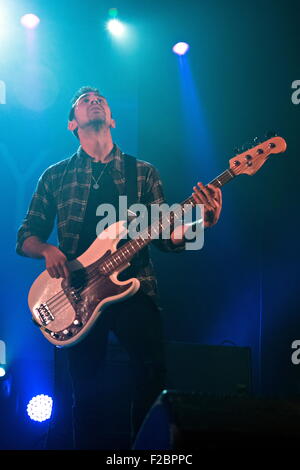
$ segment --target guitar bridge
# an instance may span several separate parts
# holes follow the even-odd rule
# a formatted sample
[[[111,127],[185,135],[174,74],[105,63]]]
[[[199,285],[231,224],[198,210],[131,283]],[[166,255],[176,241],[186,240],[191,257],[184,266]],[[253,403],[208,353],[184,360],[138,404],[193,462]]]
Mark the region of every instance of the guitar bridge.
[[[44,304],[42,304],[37,308],[36,309],[38,313],[39,318],[41,322],[44,326],[48,325],[51,321],[54,321],[54,317],[46,303]]]

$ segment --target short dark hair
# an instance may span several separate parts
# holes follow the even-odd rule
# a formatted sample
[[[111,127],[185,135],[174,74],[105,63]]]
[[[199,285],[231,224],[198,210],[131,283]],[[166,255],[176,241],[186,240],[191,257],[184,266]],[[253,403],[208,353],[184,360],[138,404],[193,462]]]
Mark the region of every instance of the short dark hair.
[[[84,86],[80,88],[79,88],[74,95],[71,101],[71,108],[69,112],[69,115],[68,120],[70,121],[74,119],[75,113],[75,104],[79,97],[83,94],[92,92],[96,94],[101,95],[100,91],[96,88],[91,86]],[[78,131],[76,128],[73,132],[73,133],[78,139]]]

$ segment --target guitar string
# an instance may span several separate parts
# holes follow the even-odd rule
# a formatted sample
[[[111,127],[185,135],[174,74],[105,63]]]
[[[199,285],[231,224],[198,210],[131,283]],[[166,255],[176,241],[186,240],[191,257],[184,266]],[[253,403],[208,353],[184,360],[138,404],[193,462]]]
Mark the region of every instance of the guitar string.
[[[86,279],[88,280],[89,284],[86,288],[82,290],[82,293],[86,293],[89,289],[89,288],[94,286],[95,282],[98,282],[99,276],[99,271],[103,265],[109,261],[109,256],[108,259],[102,260],[102,263],[96,262],[92,269],[89,269],[89,273]],[[69,302],[69,300],[64,290],[62,290],[56,294],[47,301],[47,304],[54,314],[56,307],[61,308],[61,306]],[[128,262],[128,259],[122,260],[119,254],[119,258],[124,262],[118,266],[114,266],[111,260],[112,267],[113,269],[108,273],[104,273],[110,275],[114,273],[120,267],[126,262]],[[149,235],[149,226],[146,231],[148,235],[147,241],[151,243],[151,239]],[[144,242],[144,238],[140,237],[134,241],[138,242],[140,240]],[[117,256],[115,251],[112,255],[112,258]],[[131,253],[131,257],[134,256],[135,253]],[[120,249],[124,250],[124,246]]]
[[[97,263],[91,270],[86,269],[89,273],[87,279],[92,281],[81,293],[85,293],[89,290],[95,286],[93,285],[99,281],[99,269],[104,263]],[[47,304],[52,304],[52,310],[57,307],[60,309],[63,307],[61,306],[69,303],[69,299],[66,295],[64,290],[59,292],[48,301]],[[220,175],[209,183],[217,187],[221,187],[222,186],[236,176],[229,168]],[[189,203],[194,202],[192,196],[191,196],[182,203],[182,205]],[[111,274],[117,270],[115,266]],[[115,258],[115,253],[113,253],[111,258]],[[64,297],[64,300],[60,301],[61,297]],[[107,260],[103,261],[105,262],[109,261],[109,256]],[[159,223],[161,228],[160,221]]]
[[[111,263],[113,268],[111,272],[112,273],[120,266],[114,266],[113,262],[110,260],[116,258],[116,253],[118,252],[113,252],[113,253],[103,260],[97,260],[92,267],[88,266],[87,268],[83,268],[89,274],[85,277],[87,281],[91,280],[94,276],[95,273],[95,275],[99,275],[99,269],[101,270],[102,267],[106,264],[110,262]],[[47,300],[47,304],[53,304],[54,301],[59,298],[59,295],[65,293],[65,290],[61,290]],[[73,288],[75,287],[70,287],[69,290],[77,290]],[[128,249],[127,250],[133,257],[135,253],[130,253]],[[124,250],[124,246],[119,248]],[[123,262],[127,262],[126,258]],[[110,274],[106,272],[105,274]],[[120,254],[119,257],[120,259]]]
[[[70,302],[64,290],[61,290],[47,301],[47,305],[54,311],[53,309],[57,307],[61,308],[65,301]],[[95,264],[97,265],[90,269],[87,278],[88,281],[92,281],[87,288],[82,291],[82,293],[86,293],[94,284],[96,282],[92,280],[98,277],[99,273],[99,270],[105,261],[106,263],[110,259],[102,261],[104,262],[99,265]],[[224,184],[228,181],[233,177],[229,170],[225,170],[222,174],[210,183],[211,184],[221,183],[220,186]],[[191,196],[182,203],[182,204],[193,201],[192,196]],[[116,271],[117,267],[113,267],[115,268],[112,272]],[[114,253],[111,255],[113,256],[116,254]],[[62,300],[63,304],[59,301]],[[88,270],[88,268],[85,269]],[[228,177],[229,174],[229,179]]]
[[[82,294],[85,294],[94,286],[95,282],[98,282],[99,274],[99,270],[101,273],[101,267],[109,260],[105,259],[101,264],[97,263],[93,268],[88,270],[88,274],[86,278],[89,284],[86,288],[82,290]],[[54,314],[55,310],[56,311],[57,307],[60,308],[64,305],[69,302],[69,300],[64,290],[62,290],[47,301],[47,304]],[[111,261],[113,269],[107,274],[112,274],[122,265],[116,266],[113,265],[112,261]],[[73,289],[74,290],[79,290],[71,287],[69,290]],[[128,259],[126,260],[123,262],[128,262]],[[148,239],[150,242],[151,240],[149,237]],[[113,252],[113,257],[115,254]],[[135,254],[133,252],[132,256]],[[119,257],[120,259],[120,254]]]
[[[57,307],[60,309],[63,305],[67,304],[70,301],[66,295],[64,289],[48,300],[47,304],[50,306],[52,303],[52,310]],[[98,275],[99,277],[99,267],[100,269],[103,264],[97,265],[88,271],[91,273],[87,276],[88,281],[92,280],[87,287],[81,293],[85,293],[92,288],[93,288],[95,283],[99,281]],[[219,187],[222,186],[229,181],[235,176],[228,168],[219,176],[213,180],[209,183]],[[194,202],[193,201],[192,195],[181,204],[188,203]],[[117,270],[117,267],[114,266],[114,268],[111,272],[111,274]],[[115,257],[115,253],[113,253],[111,257]],[[105,260],[106,262],[110,260]],[[62,299],[62,302],[59,300]]]
[[[47,302],[51,310],[51,313],[57,313],[62,307],[66,305],[70,302],[64,291],[61,291],[62,294],[60,296],[59,301],[56,301],[53,305],[49,305],[49,302]],[[96,273],[88,277],[91,281],[87,287],[83,289],[81,293],[86,295],[88,291],[92,289],[96,283],[97,284],[100,280],[99,275],[99,270],[95,267],[92,272]],[[109,275],[113,274],[117,269],[115,266],[114,268]]]
[[[51,310],[52,314],[53,313],[57,312],[56,308],[60,309],[62,306],[70,302],[64,290],[62,290],[54,296],[51,298],[55,300],[49,301],[48,299],[47,304]],[[89,281],[89,285],[85,288],[83,289],[81,293],[85,294],[100,280],[99,277],[99,267],[101,267],[101,263],[100,266],[96,267],[92,267],[94,268],[89,272],[91,273],[87,278]],[[118,266],[116,268],[114,265],[114,269],[110,272],[104,274],[109,275],[113,274],[117,270]]]
[[[112,268],[111,274],[118,269],[121,265],[115,267],[112,260],[113,258],[115,262],[117,252],[114,252],[107,258],[103,260],[99,263],[100,259],[91,269],[85,268],[88,270],[87,281],[91,280],[95,277],[98,277],[99,273],[99,269],[109,262],[112,264]],[[47,305],[53,305],[58,300],[65,295],[65,291],[61,290],[47,301]],[[150,242],[151,240],[149,233],[150,231],[148,226],[146,230],[147,231],[143,232],[149,236],[145,239]],[[140,237],[135,240],[138,244],[140,239],[143,243],[145,238]],[[123,260],[120,257],[120,255],[118,255],[121,260],[123,264],[129,261],[127,259]],[[128,249],[127,250],[132,257],[136,253],[130,253]],[[121,249],[124,253],[125,244]],[[72,288],[70,286],[70,291]]]
[[[53,314],[55,313],[70,302],[64,290],[62,290],[46,302]],[[99,281],[99,271],[103,265],[106,260],[100,264],[96,264],[93,268],[89,270],[89,273],[87,277],[89,284],[85,289],[83,289],[81,293],[86,295],[89,290],[93,288],[95,284]],[[109,274],[113,274],[120,266],[113,266],[113,268]],[[115,253],[112,254],[115,255]],[[74,289],[77,290],[79,289]]]
[[[68,305],[72,305],[69,300],[69,299],[65,294],[65,296],[64,298],[60,300],[60,302],[53,307],[51,307],[51,313],[56,314],[64,307],[65,307]],[[85,294],[91,289],[95,286],[93,285],[100,281],[99,277],[98,279],[92,282],[87,288],[82,291]]]
[[[86,279],[89,281],[95,279],[97,280],[92,282],[81,292],[86,293],[89,288],[89,286],[93,286],[98,280],[99,274],[99,270],[105,263],[109,262],[110,257],[104,260],[101,263],[97,262],[93,268],[89,269],[89,273]],[[54,313],[55,306],[60,308],[62,304],[61,304],[60,300],[65,301],[69,301],[64,290],[61,290],[47,301],[47,305],[51,308]],[[120,266],[114,266],[112,261],[110,261],[112,265],[113,269],[109,274],[112,274],[125,262],[128,262],[128,259],[122,260],[119,254],[119,259],[124,262]],[[143,232],[149,236],[145,239],[149,242],[151,242],[150,231],[149,227]],[[141,236],[135,240],[138,243],[140,239],[143,243],[145,238],[144,238]],[[112,253],[112,258],[116,258],[116,252]],[[178,218],[177,214],[174,212],[174,216]],[[130,253],[132,257],[136,253]],[[124,246],[120,248],[124,250]],[[159,222],[158,220],[155,222]]]
[[[94,285],[95,281],[97,282],[99,277],[99,274],[101,274],[101,268],[107,260],[103,260],[102,263],[98,264],[91,269],[90,268],[89,273],[86,278],[89,283],[87,287],[82,290],[82,293],[86,293],[89,288],[90,287]],[[64,290],[61,290],[47,301],[47,304],[52,311],[54,312],[54,308],[58,306],[59,307],[61,306],[60,302],[61,298],[63,300],[67,299],[69,302],[69,300]],[[121,265],[119,266],[113,266],[113,268],[110,272],[104,274],[109,275],[110,275],[114,273]],[[69,290],[78,290],[71,287],[70,286]],[[133,252],[132,257],[134,254]],[[115,254],[114,252],[113,255]]]

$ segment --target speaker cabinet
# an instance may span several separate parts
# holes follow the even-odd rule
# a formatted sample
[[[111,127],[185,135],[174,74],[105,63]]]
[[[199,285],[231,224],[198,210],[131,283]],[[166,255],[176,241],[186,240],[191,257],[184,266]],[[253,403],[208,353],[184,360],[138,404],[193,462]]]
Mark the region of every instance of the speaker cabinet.
[[[253,448],[280,447],[296,447],[300,437],[300,398],[293,401],[232,396],[213,395],[165,390],[158,398],[145,419],[137,436],[133,448],[135,450],[166,450],[197,451],[208,448],[228,448],[233,449],[239,447]]]
[[[172,342],[168,342],[165,347],[166,353],[167,377],[166,388],[189,392],[193,391],[214,394],[243,395],[250,394],[252,389],[251,370],[251,357],[250,348],[246,347],[203,345],[194,343]]]

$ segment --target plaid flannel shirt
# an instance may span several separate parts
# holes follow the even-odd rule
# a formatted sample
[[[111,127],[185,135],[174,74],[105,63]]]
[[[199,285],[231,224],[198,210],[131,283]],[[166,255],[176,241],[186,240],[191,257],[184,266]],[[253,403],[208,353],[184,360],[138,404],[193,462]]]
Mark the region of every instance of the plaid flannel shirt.
[[[16,250],[18,254],[26,256],[22,250],[22,245],[27,237],[36,236],[43,242],[47,241],[54,227],[55,219],[57,220],[57,227],[59,247],[69,261],[75,257],[83,222],[92,180],[92,173],[91,160],[80,146],[74,155],[49,167],[40,177],[25,218],[18,231]],[[138,203],[145,204],[148,208],[153,204],[161,204],[165,202],[162,185],[158,172],[154,166],[147,162],[137,159],[137,185]],[[138,255],[142,260],[138,265],[136,276],[141,282],[141,289],[159,305],[159,299],[156,278],[147,245]],[[112,163],[107,166],[120,195],[125,195],[126,187],[125,183],[124,162],[125,154],[115,145],[113,151],[114,156]],[[162,251],[179,252],[185,250],[185,244],[176,246],[168,239],[158,239],[151,242]]]

